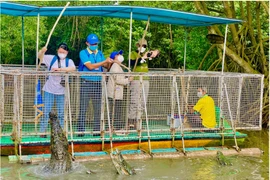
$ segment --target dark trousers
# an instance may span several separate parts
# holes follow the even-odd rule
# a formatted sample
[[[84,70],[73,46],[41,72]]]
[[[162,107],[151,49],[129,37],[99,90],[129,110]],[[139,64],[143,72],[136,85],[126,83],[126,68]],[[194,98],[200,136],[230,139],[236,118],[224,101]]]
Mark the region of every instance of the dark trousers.
[[[194,114],[187,114],[188,122],[190,123],[191,127],[196,128],[203,128],[204,126],[202,124],[202,118],[201,120],[200,115]]]
[[[110,125],[114,127],[114,130],[118,130],[124,127],[124,117],[122,111],[123,110],[122,103],[123,100],[117,100],[116,98],[114,108],[114,124],[113,124]],[[113,105],[113,99],[111,98],[109,98],[110,112],[110,117],[112,121],[112,119]],[[111,124],[112,122],[111,120]]]
[[[85,119],[87,110],[89,106],[89,102],[91,98],[92,101],[94,114],[94,122],[93,131],[100,131],[100,127],[101,109],[101,103],[102,89],[101,82],[99,81],[91,81],[83,80],[81,81],[80,98],[80,111],[79,116],[78,123],[77,127],[79,132],[84,132],[85,130]]]

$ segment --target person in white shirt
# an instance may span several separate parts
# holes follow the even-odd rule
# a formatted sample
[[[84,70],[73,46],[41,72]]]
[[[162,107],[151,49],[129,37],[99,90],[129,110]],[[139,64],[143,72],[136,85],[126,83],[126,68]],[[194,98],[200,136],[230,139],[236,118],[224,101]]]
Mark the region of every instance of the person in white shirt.
[[[115,51],[111,53],[110,58],[113,59],[113,63],[109,70],[109,72],[113,73],[115,74],[110,75],[107,85],[107,90],[109,99],[110,109],[111,116],[112,116],[113,106],[113,102],[114,104],[114,124],[111,126],[115,127],[113,128],[117,135],[118,134],[122,134],[121,132],[117,132],[118,130],[123,131],[124,129],[124,121],[122,109],[124,109],[123,104],[123,92],[124,86],[128,84],[129,82],[133,80],[133,77],[126,78],[124,74],[119,74],[124,72],[123,70],[119,64],[120,64],[124,61],[123,52],[121,49],[119,52]]]
[[[41,119],[40,122],[40,132],[44,133],[45,132],[46,132],[48,126],[49,114],[55,102],[57,107],[58,117],[60,124],[63,129],[64,125],[64,105],[65,83],[65,78],[62,76],[54,76],[52,75],[47,78],[45,85],[44,85],[42,90],[44,91],[44,114]],[[41,62],[47,66],[48,70],[53,72],[55,71],[62,72],[66,72],[75,71],[76,69],[75,65],[72,59],[67,58],[68,53],[69,49],[66,43],[60,43],[58,47],[57,54],[58,55],[44,55],[48,48],[44,47],[39,51],[39,52],[38,56]],[[46,135],[41,135],[41,137],[46,137]]]

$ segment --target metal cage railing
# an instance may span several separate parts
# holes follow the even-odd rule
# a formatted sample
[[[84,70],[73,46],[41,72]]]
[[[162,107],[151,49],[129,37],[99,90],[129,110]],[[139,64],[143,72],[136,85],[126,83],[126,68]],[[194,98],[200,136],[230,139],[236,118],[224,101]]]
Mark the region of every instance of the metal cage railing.
[[[15,136],[18,140],[27,136],[31,144],[31,138],[41,135],[50,134],[50,127],[47,120],[44,120],[44,114],[40,114],[40,110],[44,113],[45,106],[36,106],[35,102],[38,95],[43,98],[43,104],[51,99],[43,93],[45,91],[37,92],[37,81],[43,86],[49,76],[61,76],[65,78],[64,99],[63,104],[57,107],[57,103],[52,103],[52,109],[58,112],[64,112],[60,115],[63,119],[62,126],[68,137],[72,142],[74,137],[84,137],[76,140],[81,141],[86,139],[90,140],[93,134],[100,133],[102,141],[113,140],[112,133],[136,133],[139,135],[131,137],[122,136],[121,139],[136,139],[147,138],[149,142],[153,139],[163,136],[168,136],[173,139],[178,136],[182,138],[184,148],[184,138],[186,133],[190,134],[204,131],[224,134],[228,133],[235,134],[235,131],[241,129],[260,130],[262,122],[262,109],[263,75],[255,74],[226,73],[197,71],[185,71],[184,73],[177,70],[164,71],[154,70],[147,73],[124,73],[120,74],[104,73],[85,73],[77,72],[65,73],[28,70],[16,70],[16,68],[6,68],[1,70],[0,75],[0,103],[1,137],[6,136]],[[197,93],[197,87],[207,87],[208,93],[214,100],[216,108],[216,118],[217,124],[215,128],[210,129],[202,127],[196,127],[196,122],[185,118],[187,113],[193,113],[192,108],[198,100]],[[126,84],[115,85],[114,90],[109,89],[108,82],[110,78],[114,79],[120,76],[125,78],[133,77],[133,81]],[[89,85],[89,82],[82,79],[81,76],[88,77],[102,77],[98,83]],[[122,89],[122,95],[120,99],[115,97],[117,88]]]

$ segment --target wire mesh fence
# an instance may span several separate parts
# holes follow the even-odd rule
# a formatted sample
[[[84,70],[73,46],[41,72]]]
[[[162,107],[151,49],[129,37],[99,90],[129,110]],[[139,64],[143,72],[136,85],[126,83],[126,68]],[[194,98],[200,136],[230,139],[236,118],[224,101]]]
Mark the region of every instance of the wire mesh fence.
[[[148,137],[153,138],[176,135],[194,134],[202,132],[219,133],[232,133],[238,129],[246,129],[261,130],[263,75],[226,73],[195,71],[178,72],[177,70],[165,71],[152,71],[146,74],[126,73],[119,74],[105,73],[81,73],[77,72],[67,73],[47,72],[31,70],[23,70],[9,69],[0,71],[0,100],[1,136],[10,136],[15,130],[19,138],[28,137],[30,143],[38,137],[50,134],[49,112],[53,110],[57,112],[60,124],[68,136],[78,140],[89,139],[95,136],[101,136],[108,139],[111,134],[116,135],[120,138],[126,138],[133,134],[132,138]],[[198,87],[206,88],[209,97],[213,98],[215,106],[216,124],[214,128],[207,128],[201,125],[200,115],[195,115],[193,108],[198,101],[197,92]],[[52,85],[47,89],[50,93],[42,90],[49,78],[58,78],[65,80],[63,84]],[[63,89],[60,93],[56,89]],[[109,81],[114,81],[112,86]],[[37,88],[39,83],[41,89]],[[122,82],[118,81],[120,77]]]

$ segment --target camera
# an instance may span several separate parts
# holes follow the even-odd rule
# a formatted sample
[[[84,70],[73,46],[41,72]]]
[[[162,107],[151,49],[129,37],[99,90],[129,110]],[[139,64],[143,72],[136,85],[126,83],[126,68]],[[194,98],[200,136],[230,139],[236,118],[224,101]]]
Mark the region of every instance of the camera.
[[[147,53],[147,57],[151,57],[151,56],[153,52],[151,51]]]

